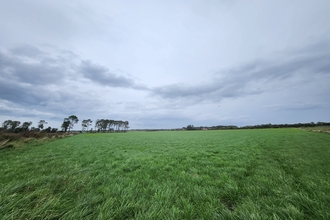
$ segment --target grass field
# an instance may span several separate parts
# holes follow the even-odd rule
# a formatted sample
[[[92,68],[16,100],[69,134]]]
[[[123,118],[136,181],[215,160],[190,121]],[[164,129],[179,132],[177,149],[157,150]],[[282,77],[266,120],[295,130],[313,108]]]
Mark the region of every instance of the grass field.
[[[152,132],[137,132],[102,134],[84,134],[44,143],[30,142],[25,147],[0,150],[0,219],[330,219],[330,134],[311,132],[298,129],[266,129],[260,130]]]

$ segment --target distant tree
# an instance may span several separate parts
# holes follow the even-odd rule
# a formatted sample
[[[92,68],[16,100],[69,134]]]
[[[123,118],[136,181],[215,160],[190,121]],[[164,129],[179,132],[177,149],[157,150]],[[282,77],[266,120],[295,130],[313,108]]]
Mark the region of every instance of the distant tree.
[[[187,130],[195,130],[195,129],[194,125],[188,125],[187,128]]]
[[[106,130],[107,126],[107,120],[103,119],[97,119],[97,121],[95,123],[95,130],[96,128],[98,132],[101,131],[101,132]]]
[[[21,129],[22,131],[26,131],[29,130],[29,126],[31,126],[32,122],[31,121],[29,122],[25,122],[21,125]]]
[[[16,131],[19,132],[15,129],[17,129],[21,123],[20,121],[12,121],[11,130],[12,131]]]
[[[120,131],[124,131],[125,127],[125,122],[124,121],[120,121]]]
[[[70,120],[67,118],[65,118],[61,126],[61,127],[64,132],[68,132],[67,131],[70,125]]]
[[[107,119],[101,119],[101,129],[104,133],[106,130],[108,126],[109,122],[109,120]]]
[[[129,122],[127,121],[125,121],[124,124],[125,131],[127,131],[129,128]]]
[[[68,126],[69,129],[69,133],[70,131],[73,127],[75,123],[76,125],[78,122],[79,121],[77,116],[73,115],[72,115],[67,118],[69,122],[69,128]]]
[[[323,126],[324,124],[324,122],[317,122],[316,125],[319,126]]]
[[[114,127],[114,131],[117,132],[118,132],[119,128],[119,126],[120,122],[118,121],[114,121],[113,123]]]
[[[87,130],[87,132],[89,127],[92,123],[92,120],[90,119],[86,119],[88,120],[83,120],[82,123],[82,129],[83,131]]]
[[[11,130],[12,125],[13,121],[11,120],[7,120],[2,123],[2,128],[3,126],[4,130],[8,131]]]
[[[44,120],[40,120],[38,123],[38,127],[41,131],[43,129],[45,124],[49,124]]]
[[[41,130],[39,128],[31,127],[32,128],[29,130],[34,131],[36,132]]]
[[[125,122],[123,121],[119,121],[119,131],[124,131],[125,127]]]
[[[108,120],[108,132],[110,132],[114,129],[112,127],[114,124],[114,120]]]
[[[97,119],[95,123],[95,130],[97,130],[99,132],[101,128],[101,124],[103,119]]]

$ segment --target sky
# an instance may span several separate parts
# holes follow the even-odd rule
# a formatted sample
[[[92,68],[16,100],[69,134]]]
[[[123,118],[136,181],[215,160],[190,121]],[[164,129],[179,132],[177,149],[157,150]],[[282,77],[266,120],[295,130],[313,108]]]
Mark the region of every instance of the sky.
[[[129,121],[131,129],[180,128],[191,124],[195,126],[230,125],[242,126],[247,125],[330,121],[330,0],[269,0],[207,0],[203,1],[189,0],[126,1],[48,0],[0,0],[0,122],[7,120],[31,121],[36,128],[38,120],[47,120],[48,126],[60,128],[64,118],[74,114],[81,120],[73,129],[81,129],[81,121],[85,119],[108,119]]]

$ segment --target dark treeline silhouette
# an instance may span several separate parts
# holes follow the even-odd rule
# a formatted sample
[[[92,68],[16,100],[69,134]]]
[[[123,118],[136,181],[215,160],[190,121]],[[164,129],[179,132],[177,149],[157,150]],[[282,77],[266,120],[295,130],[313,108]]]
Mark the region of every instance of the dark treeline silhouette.
[[[259,125],[247,126],[240,127],[240,129],[252,129],[269,128],[291,128],[308,127],[325,126],[330,126],[330,122],[321,122],[313,123],[315,122],[312,122],[308,123],[304,123],[286,124],[263,124]]]
[[[108,119],[98,119],[95,123],[95,131],[100,132],[125,132],[128,130],[129,126],[129,122],[127,121],[120,121]]]
[[[200,126],[196,127],[193,125],[188,125],[187,127],[183,127],[183,130],[215,130],[232,129],[238,129],[238,127],[233,125],[226,125],[210,126]]]
[[[24,122],[22,125],[20,121],[7,120],[2,123],[1,131],[13,133],[17,133],[29,131],[42,132],[50,133],[54,133],[58,132],[58,129],[49,127],[45,128],[45,125],[49,123],[44,120],[40,120],[38,123],[38,127],[31,127],[32,122]],[[126,132],[129,128],[129,122],[127,121],[116,120],[106,119],[98,119],[95,123],[95,132]],[[64,119],[61,127],[63,132],[69,132],[73,130],[74,125],[79,122],[78,116],[72,115]],[[86,119],[82,121],[82,132],[86,131],[93,132],[93,128],[89,129],[92,124],[92,119]]]
[[[22,125],[20,121],[7,120],[2,123],[2,128],[1,126],[0,130],[7,132],[16,133],[31,131],[40,131],[50,133],[54,133],[58,131],[58,129],[56,128],[52,128],[50,127],[43,129],[44,128],[44,124],[46,124],[48,123],[44,120],[40,120],[38,123],[38,127],[30,127],[32,124],[32,122],[24,122]]]
[[[309,123],[305,123],[285,124],[268,124],[252,125],[244,126],[240,127],[232,125],[228,125],[208,126],[202,126],[194,127],[194,125],[189,125],[186,127],[184,127],[181,129],[186,130],[219,130],[238,129],[256,129],[275,128],[292,128],[307,127],[326,126],[330,126],[330,122],[321,122],[313,123],[315,122],[311,122]]]
[[[95,130],[93,131],[92,127],[89,131],[89,127],[93,124],[91,119],[84,119],[81,124],[82,128],[82,132],[87,131],[87,132],[125,132],[128,130],[129,126],[129,122],[127,121],[116,120],[108,119],[97,119],[95,123]],[[67,118],[65,118],[61,126],[63,131],[66,132],[67,130],[70,132],[74,125],[78,123],[78,117],[74,115],[72,115]]]

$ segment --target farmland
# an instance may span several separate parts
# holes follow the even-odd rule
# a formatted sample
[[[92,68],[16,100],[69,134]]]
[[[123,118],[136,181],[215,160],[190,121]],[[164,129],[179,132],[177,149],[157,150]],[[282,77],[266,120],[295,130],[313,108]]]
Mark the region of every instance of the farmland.
[[[0,219],[6,219],[291,219],[330,219],[330,166],[329,162],[330,150],[330,134],[313,132],[298,129],[259,129],[257,130],[141,132],[83,134],[42,143],[33,141],[20,148],[0,150]]]

